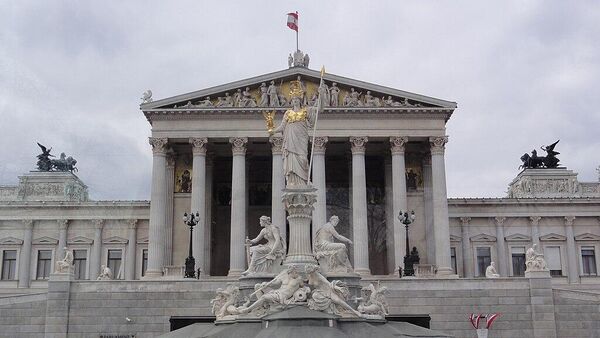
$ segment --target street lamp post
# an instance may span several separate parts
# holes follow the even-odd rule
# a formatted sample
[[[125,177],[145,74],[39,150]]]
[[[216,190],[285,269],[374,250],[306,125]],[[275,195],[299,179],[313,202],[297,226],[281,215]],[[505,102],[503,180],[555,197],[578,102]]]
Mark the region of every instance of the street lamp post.
[[[414,276],[414,270],[413,266],[414,262],[411,256],[410,252],[409,237],[408,235],[409,225],[414,222],[416,217],[414,211],[411,211],[410,215],[404,211],[400,211],[398,218],[401,223],[405,225],[406,235],[406,254],[404,258],[404,276]]]
[[[195,260],[193,256],[192,246],[193,242],[193,227],[199,223],[199,215],[198,211],[195,215],[192,213],[188,214],[184,212],[183,220],[186,225],[190,227],[189,251],[189,255],[185,261],[185,273],[184,278],[195,278]]]

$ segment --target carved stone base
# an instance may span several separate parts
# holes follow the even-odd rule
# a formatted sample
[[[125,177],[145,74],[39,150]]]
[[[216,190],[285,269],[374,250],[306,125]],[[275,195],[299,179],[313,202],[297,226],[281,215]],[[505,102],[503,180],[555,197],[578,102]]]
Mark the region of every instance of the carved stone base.
[[[75,174],[68,172],[37,172],[33,171],[19,177],[20,182],[17,188],[17,193],[16,200],[27,201],[88,201],[88,192],[87,187]]]
[[[312,219],[313,206],[316,201],[316,189],[308,185],[306,186],[295,186],[284,189],[282,199],[288,214],[289,230],[290,228],[288,252],[284,262],[286,266],[292,264],[297,265],[305,264],[316,265],[317,262],[312,252],[310,235],[311,236],[310,226]]]
[[[551,278],[550,271],[548,270],[542,270],[538,271],[525,271],[525,278]]]

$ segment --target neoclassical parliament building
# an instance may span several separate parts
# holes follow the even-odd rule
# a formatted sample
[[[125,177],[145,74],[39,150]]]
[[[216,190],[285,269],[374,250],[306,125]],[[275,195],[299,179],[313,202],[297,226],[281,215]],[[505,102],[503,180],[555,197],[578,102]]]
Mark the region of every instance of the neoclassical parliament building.
[[[315,101],[321,73],[294,59],[287,69],[163,99],[153,99],[151,91],[145,94],[140,108],[151,128],[148,151],[152,153],[151,201],[99,201],[88,195],[87,185],[70,171],[36,171],[32,153],[32,171],[22,174],[17,186],[0,186],[0,337],[81,337],[152,336],[168,332],[186,320],[211,320],[210,302],[216,288],[235,281],[248,266],[246,238],[254,238],[260,231],[259,218],[266,214],[279,227],[283,238],[287,238],[286,212],[280,195],[285,183],[282,171],[282,137],[268,134],[264,114],[274,111],[277,124],[288,106],[291,81],[300,81],[304,90],[303,104],[310,105]],[[312,160],[311,181],[317,191],[311,225],[312,234],[333,215],[339,216],[338,232],[354,242],[348,248],[351,264],[364,283],[380,283],[389,289],[390,320],[422,320],[426,326],[460,338],[475,335],[467,316],[471,313],[501,313],[489,335],[512,337],[600,337],[600,182],[580,182],[575,172],[565,167],[517,170],[504,198],[447,198],[445,148],[452,143],[452,132],[445,127],[457,108],[457,103],[326,73],[327,101],[309,145]],[[549,272],[546,278],[525,278],[525,253],[534,243],[544,255]],[[184,213],[197,213],[199,221],[190,240],[198,274],[196,279],[184,278],[184,263],[189,251],[190,229],[182,220]],[[53,278],[56,262],[64,257],[66,247],[74,253],[74,275],[72,279]],[[402,277],[407,244],[417,249],[420,260],[416,276]],[[397,217],[401,211],[414,212],[414,222],[407,228]],[[486,269],[494,261],[499,278],[486,278]],[[103,273],[103,266],[111,270],[110,278]],[[537,144],[549,140],[531,140]]]

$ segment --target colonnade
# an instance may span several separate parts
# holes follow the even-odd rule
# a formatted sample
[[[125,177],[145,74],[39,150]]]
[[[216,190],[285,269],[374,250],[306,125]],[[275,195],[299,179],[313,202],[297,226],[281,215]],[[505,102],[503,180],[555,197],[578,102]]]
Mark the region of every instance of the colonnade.
[[[153,149],[153,166],[150,216],[148,269],[145,275],[150,278],[160,276],[163,267],[167,261],[165,251],[168,228],[167,221],[168,181],[174,178],[166,170],[166,157],[168,150],[168,138],[149,138]],[[246,181],[246,150],[248,142],[248,137],[231,137],[229,141],[232,150],[230,264],[229,275],[236,276],[245,270],[245,252],[247,192]],[[432,216],[433,234],[435,241],[434,263],[438,266],[438,274],[451,274],[450,259],[449,228],[444,159],[444,146],[448,139],[443,136],[429,138],[431,153],[431,180],[430,185],[432,201],[429,212]],[[370,274],[369,261],[367,218],[367,195],[365,165],[365,150],[369,141],[368,136],[350,136],[349,140],[352,153],[352,217],[354,264],[355,272],[362,274]],[[208,138],[189,138],[193,155],[191,205],[191,211],[200,213],[200,222],[194,232],[193,245],[197,268],[201,268],[205,261],[206,227],[210,226],[206,205],[206,148]],[[407,210],[407,192],[405,170],[405,146],[410,138],[403,136],[394,136],[389,138],[391,158],[392,176],[394,263],[397,272],[398,267],[402,267],[405,250],[405,238],[403,226],[395,216],[402,210]],[[317,192],[317,200],[312,218],[313,224],[313,237],[317,227],[327,222],[326,202],[325,153],[329,137],[316,137],[314,143],[312,180]],[[285,184],[282,169],[282,137],[272,136],[270,140],[273,159],[272,190],[272,207],[271,214],[274,224],[285,224],[285,209],[280,195]],[[285,227],[281,227],[282,231],[285,237]]]

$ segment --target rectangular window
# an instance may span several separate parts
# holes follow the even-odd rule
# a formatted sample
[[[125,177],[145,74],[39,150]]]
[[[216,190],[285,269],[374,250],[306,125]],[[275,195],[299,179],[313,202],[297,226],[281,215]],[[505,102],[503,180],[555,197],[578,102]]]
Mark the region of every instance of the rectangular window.
[[[586,275],[595,275],[597,274],[595,254],[595,248],[593,247],[582,247],[581,250],[583,270],[583,274]]]
[[[3,252],[2,263],[2,269],[1,280],[15,280],[16,262],[16,250],[6,250]]]
[[[490,247],[480,247],[476,248],[477,259],[478,275],[480,277],[485,277],[485,273],[486,269],[490,264],[491,262],[491,258]]]
[[[52,250],[39,250],[38,253],[37,266],[36,275],[36,279],[48,279],[51,271],[52,254]]]
[[[114,279],[120,279],[120,272],[122,256],[122,251],[120,250],[108,250],[108,255],[107,264],[111,271]]]
[[[547,267],[550,271],[551,276],[562,276],[562,269],[561,260],[560,247],[556,246],[549,246],[544,248],[544,256],[546,260]]]
[[[142,267],[141,276],[144,277],[147,269],[148,259],[148,249],[143,249],[142,252]]]
[[[525,268],[526,270],[525,259],[525,248],[523,247],[512,247],[511,250],[512,267],[513,271],[513,276],[524,276]]]
[[[457,274],[457,264],[456,253],[456,249],[455,247],[451,247],[451,266],[454,274]]]
[[[74,262],[74,278],[77,279],[82,279],[80,280],[86,279],[86,272],[87,254],[87,250],[73,250]]]

